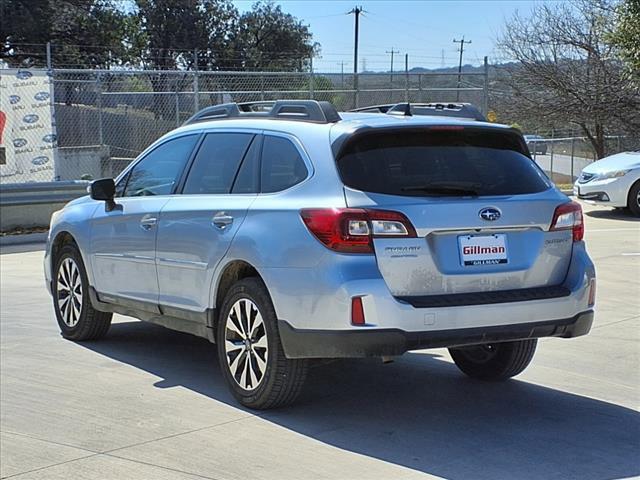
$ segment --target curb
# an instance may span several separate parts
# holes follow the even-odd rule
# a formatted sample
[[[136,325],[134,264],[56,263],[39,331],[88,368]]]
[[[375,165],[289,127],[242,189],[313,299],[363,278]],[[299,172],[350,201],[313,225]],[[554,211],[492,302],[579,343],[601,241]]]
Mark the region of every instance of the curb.
[[[7,235],[0,237],[0,246],[19,245],[31,244],[40,243],[45,243],[47,239],[48,232],[41,232],[37,233],[24,234],[12,235]]]

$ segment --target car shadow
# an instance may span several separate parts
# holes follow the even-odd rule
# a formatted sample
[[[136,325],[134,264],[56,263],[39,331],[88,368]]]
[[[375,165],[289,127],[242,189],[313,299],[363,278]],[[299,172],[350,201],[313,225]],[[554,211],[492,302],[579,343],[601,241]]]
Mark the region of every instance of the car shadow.
[[[640,476],[640,414],[628,408],[517,380],[501,383],[485,383],[467,379],[451,363],[442,361],[440,354],[413,352],[386,366],[376,359],[344,360],[313,363],[304,391],[296,405],[283,409],[256,413],[266,420],[334,447],[434,475],[453,479],[470,478],[513,478],[524,479],[555,478],[604,479]],[[214,347],[206,340],[137,321],[113,324],[108,336],[99,342],[84,342],[83,346],[112,359],[134,366],[163,379],[154,383],[159,389],[180,386],[241,409],[226,388],[218,364]]]
[[[588,216],[593,218],[606,219],[626,221],[633,222],[640,222],[640,218],[633,215],[629,209],[608,209],[604,210],[594,210],[583,212]]]

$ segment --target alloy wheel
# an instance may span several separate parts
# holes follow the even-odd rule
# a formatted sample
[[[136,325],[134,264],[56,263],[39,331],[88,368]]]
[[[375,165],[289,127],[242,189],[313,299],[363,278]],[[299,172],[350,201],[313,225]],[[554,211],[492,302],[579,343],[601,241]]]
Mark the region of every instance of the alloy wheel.
[[[264,378],[267,369],[268,347],[266,328],[261,314],[257,307],[251,300],[245,298],[236,301],[230,310],[226,320],[225,333],[225,350],[227,362],[231,375],[239,386],[248,391],[255,390],[261,383]]]
[[[60,314],[65,324],[69,327],[75,327],[79,320],[82,310],[82,281],[79,268],[73,258],[67,257],[61,263],[58,271],[57,282],[57,302]]]

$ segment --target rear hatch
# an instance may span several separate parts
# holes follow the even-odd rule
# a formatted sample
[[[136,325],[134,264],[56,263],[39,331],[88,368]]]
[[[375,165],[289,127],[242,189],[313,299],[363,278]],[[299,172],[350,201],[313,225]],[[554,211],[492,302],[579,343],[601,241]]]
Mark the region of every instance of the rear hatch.
[[[485,126],[428,126],[417,128],[412,126],[392,129],[371,129],[352,136],[343,146],[335,159],[345,187],[347,207],[401,212],[415,229],[415,237],[378,235],[372,240],[379,269],[392,294],[396,296],[428,296],[535,289],[552,296],[548,290],[562,284],[568,271],[573,243],[571,230],[549,231],[557,207],[567,201],[529,157],[522,135],[508,129]]]

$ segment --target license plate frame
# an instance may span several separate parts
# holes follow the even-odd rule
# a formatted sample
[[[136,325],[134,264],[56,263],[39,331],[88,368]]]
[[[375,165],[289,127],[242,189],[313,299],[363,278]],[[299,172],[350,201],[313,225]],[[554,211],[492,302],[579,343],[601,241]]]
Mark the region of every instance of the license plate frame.
[[[509,263],[509,258],[507,246],[507,234],[485,234],[481,235],[469,234],[458,236],[458,248],[461,265],[464,267],[468,267],[494,265],[504,265]]]

